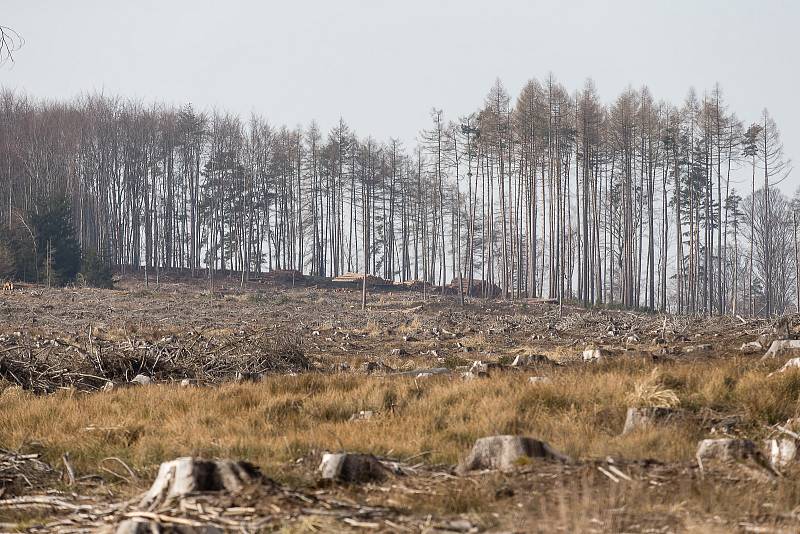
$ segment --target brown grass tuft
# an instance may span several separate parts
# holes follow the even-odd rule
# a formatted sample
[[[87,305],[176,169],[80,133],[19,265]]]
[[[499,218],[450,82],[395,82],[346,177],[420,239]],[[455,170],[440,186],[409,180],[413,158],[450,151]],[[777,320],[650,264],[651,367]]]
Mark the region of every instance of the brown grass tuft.
[[[648,407],[675,408],[680,404],[680,400],[674,390],[668,388],[663,385],[658,369],[653,369],[652,373],[648,376],[636,382],[633,390],[628,396],[628,401],[630,405],[640,407]]]

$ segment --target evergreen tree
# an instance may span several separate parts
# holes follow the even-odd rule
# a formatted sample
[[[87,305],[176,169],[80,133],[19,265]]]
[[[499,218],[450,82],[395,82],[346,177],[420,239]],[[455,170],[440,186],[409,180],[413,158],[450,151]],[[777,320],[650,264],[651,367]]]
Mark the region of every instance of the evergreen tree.
[[[13,251],[8,241],[8,239],[0,238],[0,280],[14,277],[16,273],[16,263]]]
[[[113,272],[109,264],[108,260],[93,250],[90,249],[84,252],[82,259],[81,275],[84,282],[88,285],[94,287],[109,289],[113,288]]]
[[[72,212],[69,199],[64,196],[56,196],[40,204],[37,209],[30,217],[32,229],[36,246],[36,261],[40,279],[55,285],[61,285],[74,281],[81,267],[81,253],[79,244],[76,238],[76,232],[72,219]]]

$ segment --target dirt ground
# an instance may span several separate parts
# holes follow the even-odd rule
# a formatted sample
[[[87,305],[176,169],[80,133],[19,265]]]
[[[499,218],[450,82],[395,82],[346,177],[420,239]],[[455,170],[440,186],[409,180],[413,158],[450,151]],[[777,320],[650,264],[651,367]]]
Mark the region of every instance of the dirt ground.
[[[116,290],[27,288],[3,295],[0,301],[0,333],[8,351],[17,345],[52,345],[48,351],[54,358],[66,348],[96,352],[98,343],[109,351],[174,353],[180,348],[187,349],[181,360],[190,360],[202,351],[224,345],[236,355],[252,345],[255,337],[269,338],[282,353],[290,343],[299,346],[314,370],[327,372],[351,368],[372,360],[399,371],[430,367],[452,367],[478,360],[507,363],[519,354],[538,354],[563,363],[578,358],[586,345],[594,342],[612,352],[658,359],[713,342],[715,357],[737,353],[742,341],[750,340],[766,327],[762,322],[742,323],[736,319],[676,318],[617,311],[587,311],[567,304],[562,311],[558,306],[532,302],[472,299],[462,308],[454,297],[414,291],[380,289],[371,293],[367,312],[360,310],[360,292],[357,288],[295,287],[251,283],[242,290],[237,279],[218,279],[211,293],[204,282],[170,281],[163,276],[160,285],[146,287],[141,278],[125,277]],[[277,367],[281,370],[299,370],[303,363],[296,362]],[[159,373],[159,367],[137,369],[135,365],[126,371]],[[169,369],[165,379],[178,379],[177,369]],[[191,346],[191,336],[211,346]],[[195,368],[196,380],[212,379]],[[123,379],[128,377],[105,374],[99,378]],[[64,379],[62,385],[74,384],[76,380]],[[229,378],[223,370],[218,378]],[[102,384],[85,383],[86,388]]]
[[[799,413],[800,373],[775,373],[787,358],[762,361],[760,355],[743,355],[740,346],[786,326],[737,318],[685,318],[533,302],[471,299],[462,308],[455,297],[397,289],[371,290],[367,311],[361,311],[359,290],[312,281],[295,287],[218,278],[212,292],[204,282],[163,277],[159,286],[128,275],[112,290],[28,287],[0,295],[0,531],[71,532],[114,529],[125,517],[145,517],[165,531],[202,531],[204,524],[231,531],[568,532],[794,532],[800,529],[800,493],[794,466],[756,476],[739,469],[701,470],[694,457],[697,441],[709,437],[749,438],[757,442],[782,435]],[[135,497],[151,483],[160,463],[184,455],[251,461],[262,469],[264,482],[238,495],[197,495],[156,513],[138,510]],[[566,464],[535,460],[510,472],[492,471],[458,474],[455,468],[476,438],[494,434],[521,434],[543,439],[572,458]],[[385,480],[361,484],[323,483],[316,468],[324,451],[369,452],[399,468]],[[652,403],[654,397],[667,398],[686,415],[675,424],[621,435],[627,406]],[[602,361],[583,362],[586,347],[602,349]],[[144,387],[127,386],[140,373],[155,383]],[[374,412],[375,420],[353,421],[350,417],[362,410]],[[486,363],[488,373],[470,372],[474,361]],[[516,357],[528,357],[528,365],[511,366]],[[545,377],[545,383],[529,382],[531,376]]]

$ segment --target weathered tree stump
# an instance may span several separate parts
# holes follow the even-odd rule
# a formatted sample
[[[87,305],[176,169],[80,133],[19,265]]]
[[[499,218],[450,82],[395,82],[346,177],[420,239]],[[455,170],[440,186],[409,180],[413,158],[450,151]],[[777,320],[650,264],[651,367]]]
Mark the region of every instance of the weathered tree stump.
[[[609,355],[607,351],[601,348],[591,345],[586,347],[582,354],[582,358],[584,362],[593,362],[602,361],[606,359]]]
[[[517,355],[511,364],[512,367],[528,367],[540,364],[549,364],[553,363],[549,358],[543,355],[535,354],[521,354]]]
[[[745,343],[740,347],[740,351],[744,354],[755,354],[759,353],[763,351],[763,347],[760,342],[756,341]]]
[[[246,462],[236,462],[228,460],[205,460],[188,457],[184,457],[171,461],[162,463],[157,476],[151,487],[140,501],[140,506],[152,509],[168,502],[182,498],[191,493],[225,491],[233,493],[239,492],[242,488],[260,479],[261,475],[256,467]]]
[[[796,355],[800,354],[800,340],[795,340],[784,339],[773,341],[762,359],[773,358],[780,356],[784,356],[792,354]]]
[[[798,443],[796,439],[792,438],[780,438],[764,440],[764,447],[771,466],[776,469],[783,469],[798,461]]]
[[[173,529],[168,529],[162,524],[152,520],[140,518],[132,518],[120,522],[115,531],[115,534],[149,534],[167,532],[175,532],[181,534],[223,534],[223,531],[217,527],[212,525],[193,526],[183,525],[173,526]]]
[[[650,427],[655,425],[667,423],[677,415],[678,411],[672,408],[662,407],[629,407],[627,411],[626,418],[622,434],[625,435],[638,429]]]
[[[745,473],[762,477],[766,475],[770,477],[777,474],[774,468],[753,441],[745,439],[722,438],[724,439],[704,439],[699,442],[696,457],[699,466],[701,470],[711,469],[719,471],[733,471],[738,468],[743,468]]]
[[[148,376],[141,374],[137,374],[130,382],[131,385],[141,385],[143,386],[152,384],[153,380]]]
[[[510,471],[531,459],[536,458],[568,462],[569,458],[555,451],[546,443],[536,439],[528,437],[509,435],[501,435],[481,438],[476,441],[469,455],[458,467],[458,471],[462,473],[477,470],[495,470]]]
[[[382,480],[388,475],[389,471],[379,460],[372,455],[368,454],[344,453],[327,453],[323,455],[319,469],[322,479],[353,483],[357,483]]]

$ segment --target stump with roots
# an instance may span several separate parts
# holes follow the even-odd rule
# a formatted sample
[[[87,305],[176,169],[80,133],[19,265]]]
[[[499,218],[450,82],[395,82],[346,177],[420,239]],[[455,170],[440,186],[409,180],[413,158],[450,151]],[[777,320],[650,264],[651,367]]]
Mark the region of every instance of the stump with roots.
[[[141,507],[152,509],[156,508],[166,503],[178,500],[192,493],[205,492],[225,491],[233,493],[239,492],[244,487],[261,479],[261,475],[256,467],[246,462],[236,462],[228,460],[205,460],[188,457],[183,457],[172,461],[162,463],[155,481],[139,503]]]

